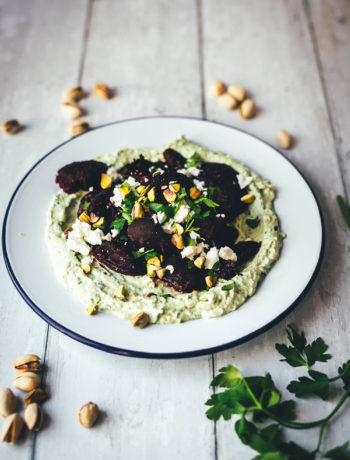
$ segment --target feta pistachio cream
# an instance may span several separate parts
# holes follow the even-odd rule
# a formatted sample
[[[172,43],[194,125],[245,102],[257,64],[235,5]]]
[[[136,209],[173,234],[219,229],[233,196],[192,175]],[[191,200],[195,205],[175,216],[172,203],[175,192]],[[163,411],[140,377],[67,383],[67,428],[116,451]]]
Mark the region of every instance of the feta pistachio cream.
[[[53,199],[48,212],[46,236],[47,245],[55,272],[59,280],[77,297],[89,314],[101,312],[111,313],[122,319],[131,320],[142,312],[148,315],[150,323],[168,324],[203,318],[215,318],[234,311],[256,292],[258,286],[278,258],[281,250],[283,238],[273,204],[275,194],[273,185],[228,155],[208,150],[182,137],[168,145],[155,149],[142,148],[126,149],[106,154],[94,159],[107,165],[98,187],[102,190],[109,187],[111,191],[108,203],[109,209],[117,207],[117,219],[103,229],[103,220],[92,213],[87,216],[84,197],[92,193],[92,187],[67,193],[63,190],[59,191]],[[160,253],[148,247],[134,246],[135,263],[142,259],[145,264],[145,272],[129,275],[112,268],[108,263],[102,263],[97,254],[108,253],[111,244],[119,238],[127,244],[127,235],[121,238],[123,225],[128,226],[128,236],[134,222],[151,210],[155,211],[149,217],[164,233],[179,260],[186,264],[185,283],[192,270],[202,275],[203,288],[188,290],[171,283],[175,264],[165,265],[166,261]],[[244,206],[231,220],[222,224],[232,232],[232,241],[222,239],[222,230],[217,240],[203,235],[201,226],[205,216],[221,221],[225,220],[223,196],[225,197],[225,183],[210,186],[206,180],[212,169],[210,163],[229,166],[233,168],[239,193],[238,200]],[[166,149],[183,157],[184,164],[175,168],[175,174],[191,181],[188,194],[183,186],[175,181],[159,186],[159,192],[165,204],[157,206],[147,183],[149,179],[140,180],[129,172],[124,177],[120,174],[128,166],[142,157],[155,165],[150,168],[151,179],[164,173],[163,163]],[[240,264],[240,254],[238,250],[244,241],[255,244],[257,249]],[[138,197],[128,215],[123,200],[132,195]],[[203,173],[205,164],[207,176]],[[168,214],[166,207],[173,212]]]

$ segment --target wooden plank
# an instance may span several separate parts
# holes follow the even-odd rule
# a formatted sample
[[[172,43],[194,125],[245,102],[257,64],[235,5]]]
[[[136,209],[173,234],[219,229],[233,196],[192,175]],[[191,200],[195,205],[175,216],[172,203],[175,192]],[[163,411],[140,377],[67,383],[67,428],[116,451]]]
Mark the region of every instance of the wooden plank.
[[[29,1],[25,4],[19,0],[0,0],[1,17],[0,26],[0,58],[1,90],[0,121],[17,117],[26,128],[16,136],[6,136],[1,132],[0,154],[1,158],[0,173],[0,202],[1,216],[18,181],[37,160],[51,148],[67,137],[66,130],[67,121],[63,119],[60,112],[61,92],[65,85],[71,85],[78,73],[79,63],[76,59],[80,51],[86,4],[85,0],[80,0],[72,4],[67,0],[52,0],[48,9],[42,1]],[[0,387],[11,386],[15,376],[11,366],[15,358],[29,352],[44,356],[48,326],[33,313],[20,297],[10,281],[2,261],[0,267],[1,290],[0,305],[0,360],[2,364],[0,379]],[[25,434],[18,446],[1,445],[0,457],[10,460],[31,457],[34,446],[34,436]],[[25,394],[15,391],[22,399]],[[18,407],[23,410],[23,402]],[[65,13],[69,7],[69,14]]]
[[[53,460],[67,458],[119,458],[161,459],[165,458],[210,459],[214,457],[215,442],[212,424],[204,416],[204,403],[209,395],[208,384],[212,376],[211,359],[207,357],[180,361],[157,361],[125,358],[105,354],[74,342],[56,331],[51,331],[47,351],[49,367],[46,379],[53,395],[46,405],[53,416],[49,429],[37,439],[36,459],[46,459],[49,451]],[[99,80],[117,88],[117,96],[108,102],[92,97],[83,102],[89,112],[87,118],[94,125],[129,117],[165,113],[201,116],[199,65],[197,54],[196,2],[183,0],[175,4],[163,1],[145,2],[138,0],[131,2],[124,0],[118,2],[108,1],[94,2],[82,83],[89,90]],[[97,402],[105,414],[100,424],[89,432],[79,425],[77,416],[80,406],[90,400]]]
[[[314,46],[322,79],[323,89],[328,107],[333,136],[337,152],[339,156],[343,179],[348,197],[350,196],[350,151],[349,147],[350,141],[350,119],[347,104],[349,97],[350,77],[349,70],[350,48],[350,1],[342,0],[333,1],[327,0],[320,2],[311,0],[306,4]]]
[[[247,375],[261,374],[268,371],[275,377],[278,386],[285,387],[289,380],[301,374],[278,361],[278,356],[274,349],[274,344],[284,339],[284,329],[287,323],[293,323],[312,338],[321,335],[331,343],[331,350],[337,364],[341,364],[349,356],[347,306],[350,290],[347,280],[350,270],[348,252],[349,236],[334,203],[335,195],[344,192],[330,124],[306,14],[301,1],[249,0],[245,2],[236,2],[203,0],[202,14],[203,28],[204,83],[206,90],[206,107],[208,118],[234,125],[253,133],[274,144],[276,132],[283,127],[296,137],[295,149],[286,152],[287,156],[301,169],[313,186],[320,200],[325,219],[327,238],[326,252],[322,270],[311,292],[296,310],[282,323],[263,335],[235,349],[216,355],[216,370],[229,363],[236,364]],[[259,109],[256,117],[252,120],[242,120],[236,112],[225,111],[209,93],[210,82],[215,79],[221,79],[228,83],[241,83],[256,101]],[[234,433],[232,423],[220,421],[217,425],[218,443],[218,459],[232,458],[233,451],[236,458],[249,458],[253,456],[252,451],[241,444]],[[325,440],[326,447],[343,443],[348,437],[344,416],[335,421]],[[328,412],[337,397],[323,404],[313,400],[305,403],[302,418],[311,413],[310,418],[315,419]],[[301,433],[292,436],[306,447],[316,446],[316,432]],[[334,101],[337,108],[344,116],[344,124],[349,122],[345,103]],[[329,373],[336,372],[336,364],[328,364]],[[327,366],[319,366],[320,371]]]

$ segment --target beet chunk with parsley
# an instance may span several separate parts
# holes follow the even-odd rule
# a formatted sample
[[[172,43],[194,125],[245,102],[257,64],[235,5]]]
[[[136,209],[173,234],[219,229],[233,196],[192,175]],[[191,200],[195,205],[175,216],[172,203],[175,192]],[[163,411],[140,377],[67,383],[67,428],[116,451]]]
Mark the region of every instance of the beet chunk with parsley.
[[[176,170],[184,168],[186,160],[185,159],[181,154],[173,149],[169,148],[163,152],[163,154],[165,162],[169,167],[170,168]]]
[[[81,190],[87,190],[91,187],[99,186],[101,178],[101,174],[106,172],[108,166],[104,163],[93,160],[89,161],[74,162],[65,166],[58,171],[56,178],[56,182],[64,192],[71,194]]]
[[[194,290],[201,290],[205,289],[205,282],[203,274],[200,270],[195,267],[191,269],[188,268],[188,259],[182,259],[180,255],[176,254],[171,254],[165,258],[163,266],[170,266],[174,267],[174,271],[172,273],[167,269],[162,281],[177,291],[182,292],[191,292]]]
[[[152,176],[150,172],[150,167],[155,165],[153,163],[147,160],[141,155],[140,157],[133,162],[127,165],[126,169],[128,177],[129,175],[142,184],[145,184],[149,182]]]
[[[93,256],[97,259],[98,262],[115,271],[127,275],[140,275],[145,274],[145,269],[140,262],[140,261],[134,258],[131,249],[127,243],[122,244],[118,241],[112,240],[111,242],[105,241],[101,245],[93,247],[92,252]]]
[[[237,254],[237,261],[235,262],[229,260],[225,260],[221,261],[219,273],[221,278],[228,279],[233,278],[240,270],[244,264],[253,258],[258,252],[260,248],[261,244],[260,242],[250,241],[243,241],[245,242],[240,242],[232,246],[233,251]]]

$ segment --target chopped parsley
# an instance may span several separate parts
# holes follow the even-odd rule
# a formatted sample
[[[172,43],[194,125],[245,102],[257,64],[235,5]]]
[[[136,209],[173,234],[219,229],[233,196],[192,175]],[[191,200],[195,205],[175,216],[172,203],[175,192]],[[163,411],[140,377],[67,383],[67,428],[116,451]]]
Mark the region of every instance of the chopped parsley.
[[[86,201],[84,201],[83,206],[83,210],[89,209],[87,208],[90,206],[90,202]]]
[[[187,161],[186,164],[186,168],[194,167],[200,163],[201,163],[202,160],[200,156],[196,151]]]
[[[228,284],[227,284],[221,287],[223,288],[220,288],[224,291],[228,291],[234,289],[234,283],[230,283]]]
[[[250,219],[246,219],[246,223],[249,227],[253,229],[257,228],[260,224],[260,219],[257,215],[257,217]]]
[[[109,228],[113,228],[113,229],[121,231],[124,227],[127,221],[127,220],[123,218],[118,218],[120,219],[116,219],[110,224]]]

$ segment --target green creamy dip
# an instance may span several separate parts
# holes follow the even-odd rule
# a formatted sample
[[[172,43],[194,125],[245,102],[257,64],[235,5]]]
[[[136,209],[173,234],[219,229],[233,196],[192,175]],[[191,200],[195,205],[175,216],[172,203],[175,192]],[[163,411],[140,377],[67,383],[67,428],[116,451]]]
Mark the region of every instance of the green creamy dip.
[[[262,178],[242,164],[224,154],[210,151],[181,137],[173,143],[158,149],[127,149],[97,157],[96,160],[104,162],[118,169],[138,158],[141,154],[150,161],[162,160],[165,148],[173,148],[187,158],[198,152],[204,161],[226,163],[242,174],[254,178],[248,187],[249,193],[255,194],[255,200],[249,207],[247,211],[236,218],[235,225],[239,233],[238,242],[251,239],[262,243],[259,252],[233,280],[219,280],[216,286],[208,290],[180,293],[164,286],[156,286],[148,276],[132,276],[120,274],[102,267],[97,263],[93,264],[88,275],[81,269],[81,260],[83,256],[68,249],[63,231],[75,222],[79,201],[86,192],[67,194],[61,191],[53,198],[48,214],[46,238],[49,251],[57,277],[76,295],[89,311],[113,313],[120,318],[131,319],[142,310],[148,314],[152,323],[167,324],[202,318],[211,318],[221,316],[234,310],[244,303],[246,299],[254,294],[259,283],[269,271],[279,256],[282,245],[283,235],[279,229],[279,223],[273,207],[273,201],[275,197],[274,188],[268,181]],[[125,286],[125,301],[115,297],[116,289],[120,284]]]

